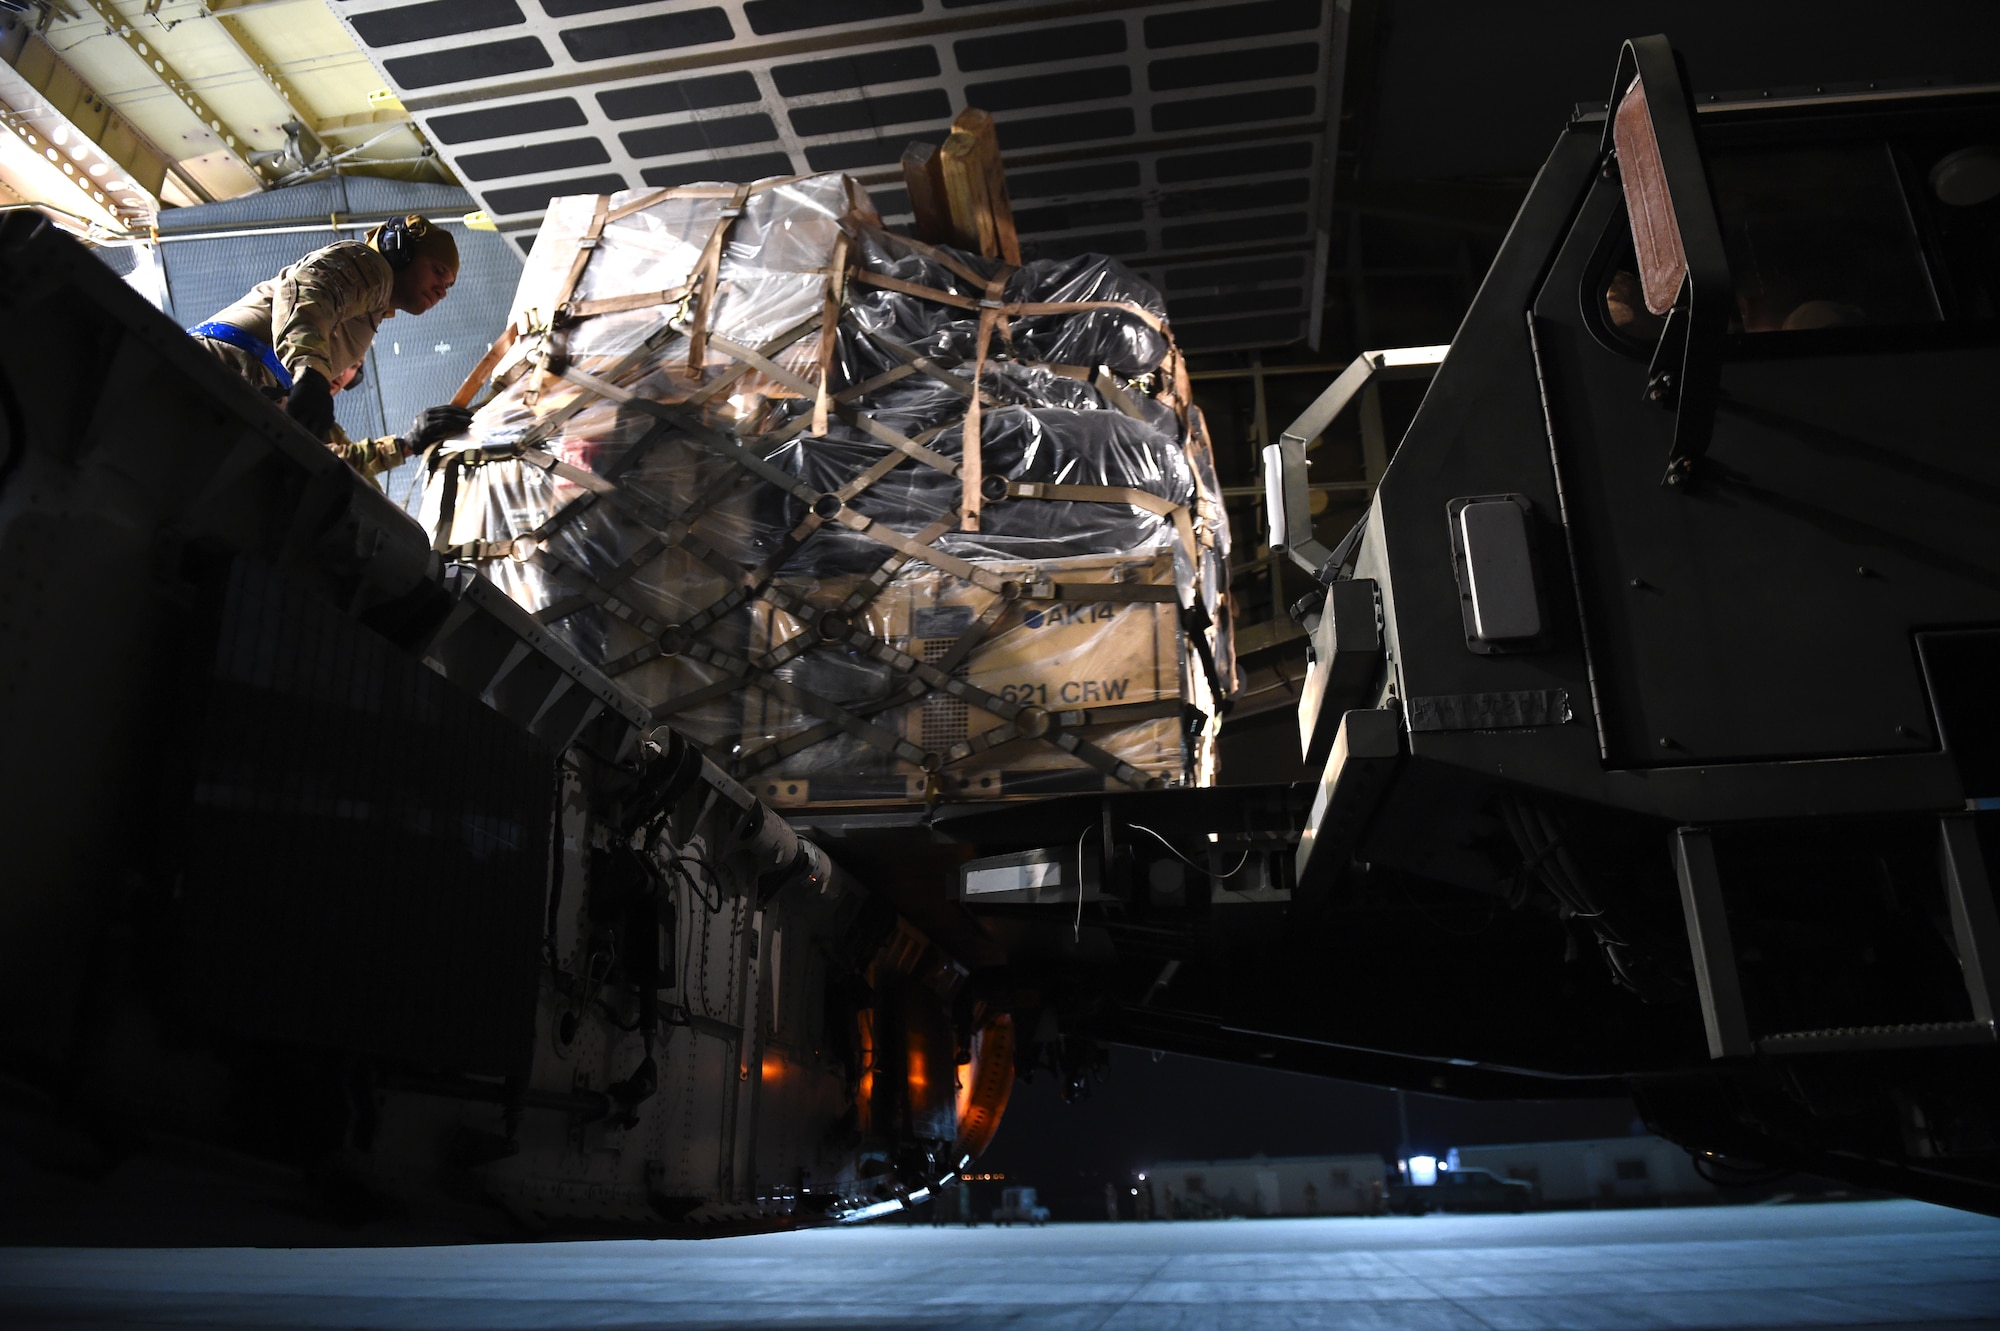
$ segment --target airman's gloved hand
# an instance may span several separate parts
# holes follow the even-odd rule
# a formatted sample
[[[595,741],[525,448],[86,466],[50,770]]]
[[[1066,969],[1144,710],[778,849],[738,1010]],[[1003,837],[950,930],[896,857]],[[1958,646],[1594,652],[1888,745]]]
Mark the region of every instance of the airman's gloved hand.
[[[307,368],[298,374],[285,401],[285,413],[321,442],[328,440],[335,422],[332,391],[328,380],[315,369]]]
[[[427,408],[418,413],[403,440],[405,451],[412,455],[420,453],[441,440],[465,433],[469,428],[473,414],[470,409],[453,405],[440,405]]]

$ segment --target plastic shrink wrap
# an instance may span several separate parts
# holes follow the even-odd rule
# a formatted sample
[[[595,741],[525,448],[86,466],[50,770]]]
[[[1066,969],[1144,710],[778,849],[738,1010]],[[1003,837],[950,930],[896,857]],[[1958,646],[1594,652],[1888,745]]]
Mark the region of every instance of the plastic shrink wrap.
[[[525,269],[508,330],[467,387],[487,394],[470,435],[431,456],[421,515],[446,556],[472,563],[774,805],[908,803],[1212,782],[1216,717],[1235,685],[1227,592],[1227,530],[1208,441],[1157,292],[1116,261],[1096,256],[1009,265],[887,233],[853,181],[832,175],[554,200]]]

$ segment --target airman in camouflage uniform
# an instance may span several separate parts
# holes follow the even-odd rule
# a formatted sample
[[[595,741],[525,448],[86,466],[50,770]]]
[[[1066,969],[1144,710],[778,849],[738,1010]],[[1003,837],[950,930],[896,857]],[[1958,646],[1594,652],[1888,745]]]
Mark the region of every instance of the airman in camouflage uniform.
[[[448,232],[414,215],[375,227],[364,241],[339,241],[307,255],[190,332],[209,351],[276,402],[282,400],[288,413],[366,476],[391,468],[406,456],[465,428],[470,414],[458,407],[432,407],[420,413],[409,435],[354,443],[334,423],[332,405],[335,382],[360,365],[382,322],[398,313],[423,314],[448,295],[458,270],[457,247]]]

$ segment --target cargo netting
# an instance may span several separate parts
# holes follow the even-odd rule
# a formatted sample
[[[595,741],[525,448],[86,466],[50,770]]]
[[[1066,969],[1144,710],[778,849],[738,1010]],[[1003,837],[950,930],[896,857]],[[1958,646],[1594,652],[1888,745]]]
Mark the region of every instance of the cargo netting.
[[[1157,291],[1117,261],[1096,255],[1010,265],[887,232],[854,181],[830,175],[554,199],[533,248],[506,332],[474,374],[486,394],[470,434],[431,455],[421,515],[445,555],[474,565],[772,804],[916,803],[1213,782],[1216,714],[1236,683],[1227,592],[1228,531],[1210,445]]]

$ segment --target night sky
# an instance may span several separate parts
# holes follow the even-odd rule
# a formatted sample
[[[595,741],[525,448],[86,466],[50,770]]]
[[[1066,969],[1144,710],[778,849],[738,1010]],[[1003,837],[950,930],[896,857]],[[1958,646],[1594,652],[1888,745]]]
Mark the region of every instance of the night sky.
[[[1017,1080],[998,1136],[974,1171],[1006,1173],[1008,1180],[1038,1186],[1063,1218],[1064,1201],[1101,1207],[1102,1186],[1162,1161],[1376,1152],[1393,1159],[1399,1139],[1394,1091],[1343,1081],[1172,1054],[1157,1058],[1148,1050],[1114,1047],[1105,1073],[1085,1100],[1065,1105],[1054,1076],[1042,1071],[1026,1082]],[[1626,1135],[1634,1128],[1635,1109],[1627,1099],[1479,1102],[1410,1093],[1407,1102],[1413,1151],[1442,1156],[1452,1146]]]

